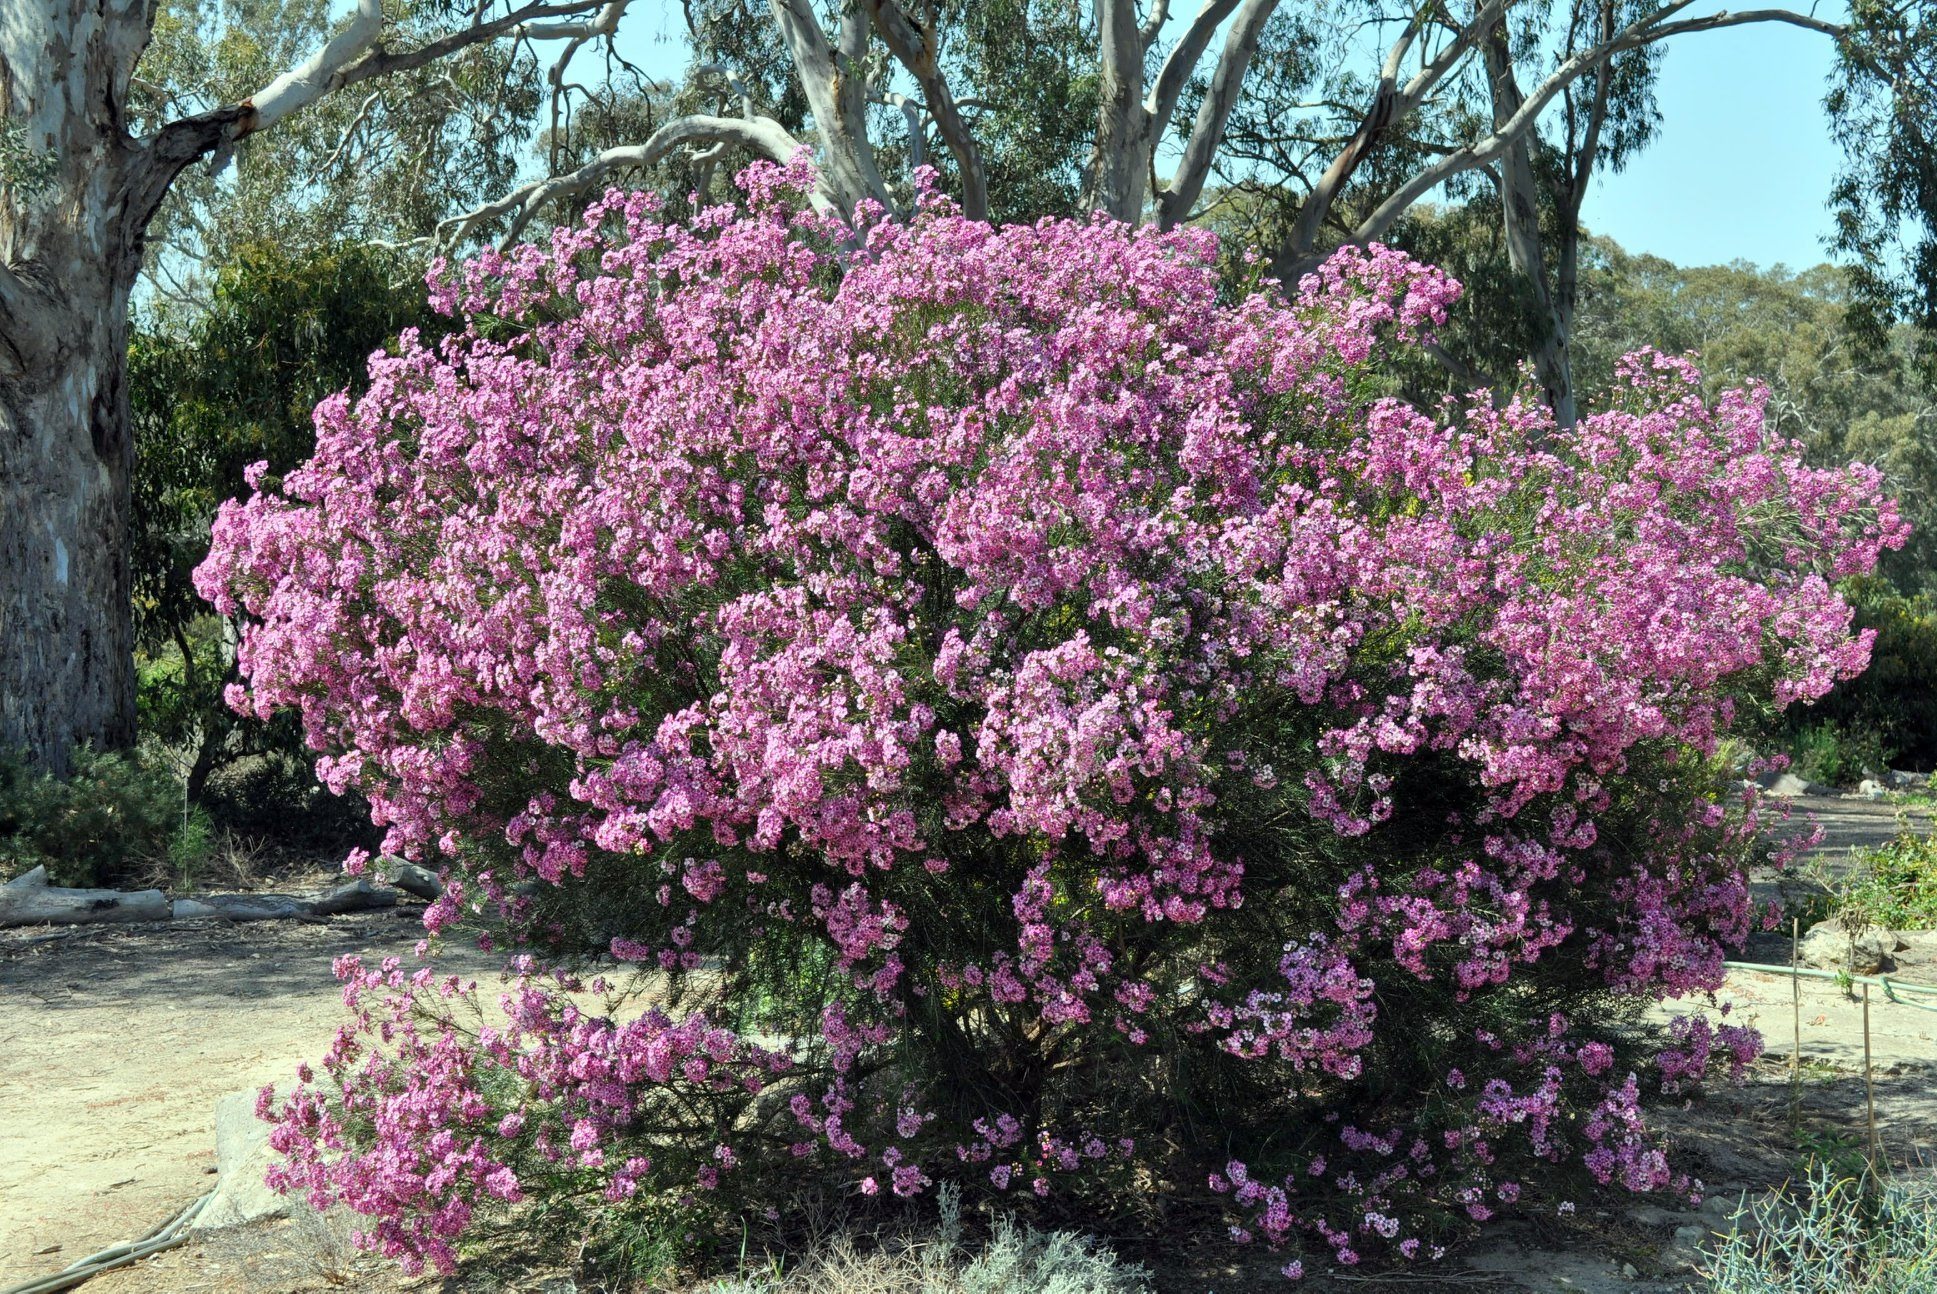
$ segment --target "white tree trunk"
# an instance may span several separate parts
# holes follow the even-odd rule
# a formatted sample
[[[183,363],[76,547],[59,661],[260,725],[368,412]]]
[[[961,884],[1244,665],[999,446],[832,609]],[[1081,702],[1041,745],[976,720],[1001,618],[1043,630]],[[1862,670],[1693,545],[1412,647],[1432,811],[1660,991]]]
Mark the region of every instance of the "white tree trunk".
[[[123,746],[133,741],[135,700],[127,536],[132,452],[126,377],[129,295],[140,266],[142,232],[177,171],[220,141],[249,110],[237,108],[175,123],[148,141],[133,140],[123,128],[123,106],[134,64],[147,40],[149,14],[140,0],[8,0],[0,40],[0,110],[31,152],[54,160],[52,181],[39,190],[0,185],[0,748],[23,749],[37,762],[61,772],[75,745]]]

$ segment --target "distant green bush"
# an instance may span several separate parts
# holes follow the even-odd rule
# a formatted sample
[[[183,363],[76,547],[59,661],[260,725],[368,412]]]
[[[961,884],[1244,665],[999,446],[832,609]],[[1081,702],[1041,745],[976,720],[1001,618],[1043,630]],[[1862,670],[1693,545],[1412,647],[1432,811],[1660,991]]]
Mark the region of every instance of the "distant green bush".
[[[1858,627],[1876,631],[1869,668],[1860,676],[1840,683],[1812,707],[1790,712],[1797,721],[1789,730],[1791,751],[1801,775],[1834,784],[1847,784],[1860,778],[1865,770],[1888,766],[1927,770],[1937,766],[1937,601],[1928,596],[1906,597],[1878,580],[1862,582],[1852,593]]]
[[[181,784],[166,770],[135,755],[82,749],[73,754],[70,775],[60,779],[11,757],[0,757],[0,876],[10,878],[44,864],[52,884],[83,887],[117,885],[167,866],[172,872],[189,871],[210,848],[210,827],[205,817],[192,810],[185,813]]]
[[[1833,886],[1832,902],[1838,916],[1854,928],[1881,926],[1896,930],[1937,928],[1937,837],[1907,831],[1894,840],[1879,846],[1853,851],[1854,866]]]
[[[1870,727],[1821,722],[1799,728],[1788,744],[1794,772],[1808,780],[1832,786],[1852,786],[1868,775],[1883,768],[1889,763],[1892,750],[1881,733]]]
[[[1838,1177],[1819,1165],[1799,1188],[1782,1191],[1739,1212],[1706,1273],[1710,1294],[1928,1294],[1937,1289],[1937,1181],[1896,1179],[1874,1182]]]

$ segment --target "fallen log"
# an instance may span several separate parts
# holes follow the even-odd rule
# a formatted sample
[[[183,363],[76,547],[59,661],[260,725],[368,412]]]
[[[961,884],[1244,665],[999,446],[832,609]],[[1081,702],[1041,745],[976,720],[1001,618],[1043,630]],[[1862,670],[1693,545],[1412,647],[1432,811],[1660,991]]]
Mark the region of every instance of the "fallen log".
[[[306,898],[281,894],[216,894],[174,901],[172,916],[176,918],[217,917],[233,921],[247,921],[320,917],[391,907],[398,901],[398,891],[376,886],[363,877],[314,897]]]
[[[170,901],[159,889],[128,892],[98,889],[72,889],[48,885],[45,867],[37,867],[0,887],[0,928],[34,925],[66,926],[106,922],[159,922],[198,918],[218,918],[233,921],[316,918],[394,907],[402,892],[360,877],[315,896],[304,897],[282,894],[216,894]]]
[[[110,890],[57,887],[49,885],[45,866],[38,866],[0,887],[0,927],[46,924],[68,925],[85,923],[167,921],[173,916],[170,901],[157,889],[127,892]]]
[[[437,874],[426,868],[399,858],[387,858],[387,878],[391,884],[402,890],[434,903],[443,894],[443,885]]]

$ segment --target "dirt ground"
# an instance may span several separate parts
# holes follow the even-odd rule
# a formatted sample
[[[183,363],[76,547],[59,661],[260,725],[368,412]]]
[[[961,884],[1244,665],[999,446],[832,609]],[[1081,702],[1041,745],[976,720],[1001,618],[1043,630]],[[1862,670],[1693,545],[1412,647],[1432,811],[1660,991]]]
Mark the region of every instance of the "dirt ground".
[[[288,1080],[297,1060],[319,1053],[343,1015],[330,961],[345,952],[406,955],[421,933],[415,907],[322,920],[0,933],[0,1288],[55,1271],[96,1250],[146,1233],[214,1184],[212,1113],[216,1098],[241,1088]],[[1865,1132],[1862,1006],[1829,981],[1804,981],[1799,1015],[1804,1063],[1799,1128],[1792,1127],[1789,1060],[1796,1018],[1789,977],[1740,972],[1723,992],[1734,1018],[1759,1025],[1770,1049],[1749,1083],[1666,1118],[1666,1127],[1715,1196],[1702,1212],[1615,1206],[1580,1219],[1571,1233],[1542,1222],[1501,1230],[1436,1273],[1457,1288],[1659,1294],[1690,1290],[1699,1244],[1737,1201],[1786,1181],[1809,1151],[1860,1149]],[[569,1291],[569,1283],[475,1271],[453,1281],[403,1279],[391,1267],[350,1252],[340,1225],[310,1218],[202,1235],[182,1247],[89,1283],[90,1294],[300,1294],[323,1290]],[[1879,1139],[1890,1161],[1904,1166],[1937,1163],[1937,1013],[1889,1003],[1872,993],[1870,1030]],[[1826,828],[1825,862],[1897,832],[1895,810],[1856,800],[1805,801]],[[1937,934],[1924,934],[1897,955],[1899,976],[1910,982],[1937,983]],[[1788,939],[1762,935],[1744,959],[1786,964]],[[1235,1289],[1252,1285],[1246,1273],[1226,1271],[1173,1287]],[[463,973],[495,976],[497,959],[453,949]],[[1331,1282],[1332,1290],[1414,1289],[1419,1273],[1407,1283]]]

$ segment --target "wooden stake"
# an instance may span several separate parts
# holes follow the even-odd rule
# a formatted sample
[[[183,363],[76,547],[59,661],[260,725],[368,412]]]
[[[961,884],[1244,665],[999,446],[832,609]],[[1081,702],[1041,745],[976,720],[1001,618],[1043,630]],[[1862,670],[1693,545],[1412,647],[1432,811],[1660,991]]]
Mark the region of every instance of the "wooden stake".
[[[1873,1184],[1877,1179],[1877,1136],[1874,1103],[1874,1092],[1872,1068],[1870,1022],[1870,985],[1865,981],[1862,995],[1864,1049],[1864,1074],[1866,1093],[1866,1114],[1868,1134],[1868,1161],[1870,1177]]]
[[[1792,981],[1792,1014],[1794,1041],[1791,1068],[1791,1129],[1793,1138],[1800,1126],[1800,1052],[1801,1048],[1800,1019],[1799,928],[1799,918],[1792,917],[1792,952],[1791,959]]]

